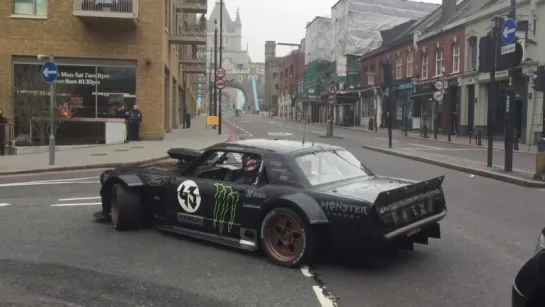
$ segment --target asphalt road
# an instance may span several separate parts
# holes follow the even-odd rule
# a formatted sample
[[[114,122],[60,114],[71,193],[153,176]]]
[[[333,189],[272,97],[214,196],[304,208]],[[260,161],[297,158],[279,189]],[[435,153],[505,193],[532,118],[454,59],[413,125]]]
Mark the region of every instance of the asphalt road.
[[[55,174],[0,177],[0,305],[15,306],[197,306],[212,307],[281,306],[320,307],[314,288],[316,281],[299,270],[279,268],[269,263],[264,257],[148,230],[122,233],[116,232],[108,225],[93,223],[91,215],[98,210],[98,170]],[[344,264],[334,259],[324,261],[316,266],[316,272],[334,296],[339,297],[339,306],[354,307],[377,306],[509,306],[510,287],[516,271],[530,257],[539,231],[544,225],[545,208],[537,201],[543,199],[544,191],[528,189],[361,149],[361,141],[355,138],[322,139],[317,136],[318,127],[312,127],[306,134],[306,141],[325,141],[346,147],[378,174],[424,179],[446,174],[444,186],[450,211],[443,223],[443,239],[431,241],[429,246],[417,246],[416,251],[403,253],[394,258],[378,260],[370,264]],[[236,126],[233,130],[248,137],[275,138],[268,133],[280,132],[288,135],[278,138],[301,139],[304,132],[276,121],[249,116],[225,118]]]
[[[350,150],[373,171],[379,174],[414,178],[422,180],[446,174],[444,185],[449,212],[442,224],[443,239],[431,240],[429,246],[416,246],[415,252],[402,253],[397,259],[390,259],[379,266],[347,267],[324,263],[316,268],[334,296],[339,297],[344,306],[510,306],[510,288],[516,273],[532,254],[538,233],[545,225],[545,208],[542,201],[545,194],[543,190],[525,188],[409,160],[361,149],[362,142],[377,145],[387,145],[387,141],[378,138],[375,134],[348,130],[336,129],[335,133],[344,139],[325,139],[318,136],[325,133],[325,127],[299,125],[279,120],[249,116],[228,118],[241,137],[259,137],[301,140],[323,142],[340,145]],[[413,150],[428,150],[425,146],[471,149],[466,147],[395,138],[397,147],[409,147]],[[448,151],[430,148],[434,153],[443,154]]]
[[[400,130],[393,130],[393,147],[407,151],[424,151],[430,153],[439,157],[443,156],[454,157],[480,162],[485,166],[487,162],[487,149],[450,143],[433,142],[423,139],[408,138],[401,136]],[[335,128],[334,134],[340,136],[358,141],[360,145],[364,143],[373,146],[388,146],[388,135],[385,133],[379,133]],[[513,164],[513,168],[533,175],[535,172],[535,155],[523,152],[527,149],[527,145],[520,145],[520,151],[514,151]],[[291,130],[297,130],[301,131],[305,128],[304,124],[286,121],[281,119],[270,119],[266,117],[263,120],[268,123],[273,122],[281,127]],[[505,152],[496,148],[493,152],[493,165],[503,168],[505,156]],[[325,133],[325,126],[313,125],[306,125],[306,131],[311,138]],[[464,142],[468,142],[468,138],[464,137],[460,137]],[[458,139],[458,136],[452,136],[453,139]],[[433,139],[433,134],[430,134],[430,139]]]

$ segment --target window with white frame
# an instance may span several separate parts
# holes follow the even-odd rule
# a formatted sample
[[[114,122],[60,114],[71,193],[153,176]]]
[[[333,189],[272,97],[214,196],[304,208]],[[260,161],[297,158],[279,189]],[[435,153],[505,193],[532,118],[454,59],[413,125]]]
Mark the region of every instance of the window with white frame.
[[[460,72],[460,47],[459,43],[454,43],[452,46],[452,60],[453,64],[452,71],[453,73],[457,73]]]
[[[400,55],[396,60],[396,79],[402,79],[402,58]]]
[[[473,36],[468,39],[467,62],[467,69],[468,71],[477,69],[477,37]]]
[[[421,68],[421,79],[427,79],[428,77],[429,66],[428,59],[428,54],[424,54],[422,55]]]
[[[415,53],[411,52],[407,55],[407,61],[406,76],[408,77],[412,77],[413,75],[413,58],[414,54]]]
[[[443,68],[444,52],[442,48],[438,48],[435,52],[435,76],[441,76],[443,72]]]
[[[13,14],[20,15],[47,16],[47,0],[13,0],[14,3],[13,8]]]

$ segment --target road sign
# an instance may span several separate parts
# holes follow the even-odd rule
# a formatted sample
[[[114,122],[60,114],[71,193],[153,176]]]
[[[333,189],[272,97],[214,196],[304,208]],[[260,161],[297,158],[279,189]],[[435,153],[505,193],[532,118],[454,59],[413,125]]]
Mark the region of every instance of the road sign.
[[[217,78],[221,79],[225,77],[226,73],[225,69],[221,68],[217,68],[215,73],[216,77]]]
[[[434,85],[436,90],[442,90],[444,87],[444,82],[439,80],[437,81],[436,81]]]
[[[337,86],[335,84],[332,84],[328,85],[328,86],[327,90],[329,94],[335,94],[337,91]]]
[[[49,84],[53,83],[57,80],[58,76],[58,66],[53,62],[46,62],[42,67],[41,72],[41,76],[44,82],[48,83]]]
[[[507,54],[514,53],[516,50],[516,43],[512,43],[512,44],[502,46],[501,49],[501,55],[505,55]]]
[[[514,20],[512,19],[507,19],[503,24],[501,31],[501,34],[503,42],[506,45],[512,44],[515,41],[516,37],[516,24]]]
[[[216,79],[215,85],[216,89],[219,89],[220,90],[225,88],[226,86],[226,84],[224,80],[222,79],[218,79],[217,81]]]
[[[330,95],[328,98],[328,102],[331,104],[334,104],[336,101],[336,99],[334,95]]]
[[[443,95],[442,91],[436,91],[435,93],[434,91],[433,98],[434,100],[438,101],[438,102],[443,100]]]

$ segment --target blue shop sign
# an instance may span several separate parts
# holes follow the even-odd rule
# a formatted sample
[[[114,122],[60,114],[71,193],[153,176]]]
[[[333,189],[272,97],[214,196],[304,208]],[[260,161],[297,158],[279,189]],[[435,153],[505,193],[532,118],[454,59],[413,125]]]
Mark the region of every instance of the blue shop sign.
[[[399,84],[394,86],[393,88],[398,91],[403,90],[408,90],[413,89],[413,83],[411,82],[407,82],[409,83]]]

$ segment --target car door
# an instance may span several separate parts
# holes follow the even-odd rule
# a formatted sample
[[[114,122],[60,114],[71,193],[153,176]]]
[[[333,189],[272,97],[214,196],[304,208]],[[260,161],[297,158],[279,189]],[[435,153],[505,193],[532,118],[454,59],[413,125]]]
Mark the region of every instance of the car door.
[[[176,226],[209,233],[236,238],[240,237],[240,223],[239,218],[241,213],[245,192],[248,186],[243,184],[215,179],[192,177],[172,176],[169,187],[169,195],[166,200],[166,209],[169,223]],[[242,166],[240,159],[241,155],[228,153],[229,159],[223,163],[234,166],[238,165]],[[204,164],[200,168],[206,168],[211,166]]]

